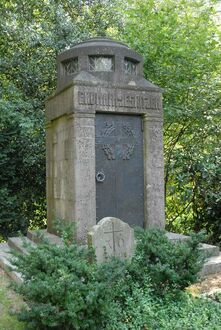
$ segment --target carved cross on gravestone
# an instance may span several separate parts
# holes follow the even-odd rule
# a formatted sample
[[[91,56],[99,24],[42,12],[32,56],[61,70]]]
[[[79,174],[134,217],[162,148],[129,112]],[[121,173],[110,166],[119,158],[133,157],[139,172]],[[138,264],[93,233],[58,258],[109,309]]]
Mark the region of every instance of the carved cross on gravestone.
[[[122,233],[123,232],[122,228],[121,230],[115,230],[114,226],[114,222],[112,222],[111,225],[111,231],[105,231],[104,234],[111,234],[112,238],[112,242],[113,254],[115,257],[116,253],[116,235],[114,234],[118,233]],[[120,238],[119,240],[119,237],[117,242],[119,247],[120,247],[120,239],[123,243],[124,245],[124,241],[123,238]],[[110,242],[110,246],[111,248],[111,244]]]
[[[97,260],[98,264],[99,263],[107,261],[110,257],[114,256],[123,259],[132,257],[134,250],[134,231],[130,226],[119,219],[111,217],[106,217],[99,221],[92,229],[88,234],[88,245],[94,247]]]

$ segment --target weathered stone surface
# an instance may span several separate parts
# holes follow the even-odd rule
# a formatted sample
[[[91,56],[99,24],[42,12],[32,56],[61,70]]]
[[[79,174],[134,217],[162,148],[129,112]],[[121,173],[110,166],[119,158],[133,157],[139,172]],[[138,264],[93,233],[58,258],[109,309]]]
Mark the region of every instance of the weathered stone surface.
[[[213,274],[220,272],[221,272],[221,252],[218,256],[214,256],[209,258],[204,265],[202,270],[201,271],[199,275],[200,277],[204,277],[208,275]]]
[[[206,244],[204,243],[200,243],[199,246],[199,248],[202,252],[206,258],[214,257],[215,256],[219,256],[220,253],[219,248],[218,246]],[[181,241],[185,241],[191,239],[191,236],[186,236],[186,235],[169,232],[166,233],[167,238],[168,238],[174,243]]]
[[[46,230],[40,230],[36,231],[28,231],[27,236],[30,240],[37,244],[41,243],[45,240],[51,244],[59,245],[62,246],[63,244],[63,242],[61,238],[56,235],[50,233]]]
[[[134,250],[134,231],[128,224],[124,222],[119,219],[111,217],[106,217],[99,221],[92,229],[88,234],[88,245],[94,247],[96,255],[97,261],[99,263],[105,262],[112,256],[121,258],[122,259],[129,259],[132,257]]]
[[[145,115],[144,120],[144,178],[145,182],[144,186],[145,198],[144,206],[145,214],[145,228],[164,228],[165,224],[164,197],[164,173],[163,150],[163,126],[162,120],[158,120],[154,119],[147,115]]]
[[[143,78],[143,58],[124,44],[108,39],[95,38],[76,45],[58,56],[58,81],[56,93],[47,100],[46,107],[47,200],[48,232],[55,233],[52,222],[55,218],[76,223],[76,239],[81,244],[85,244],[87,240],[87,234],[98,220],[96,208],[100,201],[96,201],[97,183],[95,179],[97,162],[96,154],[95,127],[100,112],[118,117],[124,115],[134,115],[141,119],[141,140],[143,144],[141,151],[144,162],[144,169],[136,171],[135,167],[127,174],[131,178],[142,177],[142,201],[142,224],[145,228],[158,227],[163,228],[165,220],[164,211],[163,137],[162,130],[163,119],[162,102],[162,90]],[[104,61],[108,60],[112,65],[105,70],[90,66],[92,57],[93,61],[99,57]],[[118,217],[131,224],[131,220],[127,220],[127,216],[121,214],[116,206],[115,211],[107,209],[102,216],[113,216]],[[123,132],[120,137],[123,142],[123,150],[132,150],[127,136]],[[115,175],[112,181],[128,190],[130,180],[119,181]],[[116,158],[115,163],[119,161],[125,163],[130,161],[130,157],[123,155],[120,160]],[[107,189],[106,194],[107,198],[118,197]],[[123,196],[123,205],[129,204],[128,209],[132,203]],[[128,69],[129,61],[133,68],[132,72]],[[110,137],[111,148],[113,143],[113,136]],[[127,173],[123,168],[125,178]],[[137,145],[133,144],[135,151]],[[119,153],[118,146],[115,151]],[[116,188],[118,193],[121,190]]]
[[[189,239],[190,239],[190,236],[185,235],[181,234],[180,234],[169,232],[166,233],[167,238],[171,240],[172,242],[176,242],[181,240],[182,241]]]
[[[23,281],[21,274],[16,271],[15,267],[11,264],[10,259],[12,257],[11,253],[11,249],[7,243],[1,243],[0,246],[0,268],[2,268],[8,275],[11,279],[18,283],[24,282]]]
[[[13,249],[14,249],[23,254],[28,254],[27,247],[29,246],[36,247],[36,244],[28,238],[26,237],[10,237],[8,240],[8,245]]]
[[[219,256],[220,253],[219,248],[220,247],[216,246],[207,244],[202,243],[204,244],[200,244],[199,248],[204,254],[206,258],[215,257],[215,256]]]
[[[114,249],[118,251],[117,255],[121,257],[122,251],[120,254],[118,249],[123,245],[121,244],[116,249],[116,245],[113,250],[113,238],[112,233],[107,233],[107,238],[104,240],[99,242],[99,239],[102,238],[103,231],[99,225],[100,223],[94,227],[98,227],[98,231],[93,229],[89,236],[90,245],[94,246],[94,248],[97,243],[99,250],[98,261],[100,262],[105,261],[108,257],[106,252],[104,257],[104,249],[100,248],[103,241],[103,246],[108,245],[109,249],[109,256],[113,254]],[[10,246],[6,243],[0,243],[0,266],[11,278],[13,280],[19,283],[23,281],[21,274],[16,271],[10,261],[12,248],[11,250]],[[221,254],[214,256],[209,256],[212,247],[213,253],[217,253],[217,247],[201,244],[204,249],[209,247],[208,254],[208,258],[203,267],[199,275],[202,278],[208,275],[217,273],[221,271]],[[126,242],[131,239],[131,245],[126,244],[126,254],[128,254],[128,259],[132,256],[134,248],[133,231],[131,235],[126,237]],[[55,244],[63,244],[60,238],[47,232],[43,230],[42,233],[44,235],[48,238],[50,243]],[[172,233],[168,233],[168,237],[171,237],[174,242],[176,242],[180,239],[188,239],[188,236],[181,235]],[[35,231],[29,232],[28,237],[38,244],[41,240],[37,240],[38,234],[37,236]],[[107,227],[107,231],[112,231],[113,227],[109,222],[109,227]],[[117,229],[124,231],[124,227],[114,227],[115,233]],[[116,243],[117,239],[116,235],[120,235],[121,231],[115,234],[115,243]],[[130,228],[126,223],[124,223],[118,219],[115,220],[119,221]],[[122,258],[125,258],[125,254],[123,252]],[[130,249],[131,254],[127,253]],[[114,219],[116,218],[105,218],[108,219]],[[110,239],[110,244],[107,240]],[[14,245],[12,249],[16,248]],[[112,237],[112,244],[111,242]],[[216,248],[216,250],[213,249]]]

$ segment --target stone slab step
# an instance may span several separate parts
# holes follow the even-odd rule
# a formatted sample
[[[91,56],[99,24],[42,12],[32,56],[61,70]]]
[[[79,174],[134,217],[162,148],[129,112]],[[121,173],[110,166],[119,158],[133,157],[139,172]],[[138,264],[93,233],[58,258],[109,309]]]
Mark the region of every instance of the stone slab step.
[[[9,253],[11,250],[7,243],[0,243],[0,252],[5,253]]]
[[[45,238],[50,244],[63,245],[63,243],[62,239],[58,236],[50,233],[45,230],[39,230],[37,231],[28,231],[27,236],[30,240],[38,244],[41,243]]]
[[[22,253],[27,253],[24,244],[29,244],[32,246],[36,246],[35,242],[41,242],[44,236],[48,240],[50,244],[62,245],[63,243],[60,237],[49,233],[45,230],[41,230],[39,236],[39,231],[28,231],[28,238],[20,237],[14,237],[9,239],[7,243],[0,243],[0,267],[15,281],[19,283],[23,281],[21,276],[14,268],[10,261],[11,256],[10,252],[14,249]],[[208,275],[218,273],[216,272],[221,272],[221,254],[219,251],[218,247],[206,244],[201,244],[200,248],[204,250],[208,259],[205,263],[199,275],[200,277],[204,277]],[[166,236],[172,237],[172,241],[178,241],[180,236],[182,241],[189,238],[188,236],[171,233]]]
[[[201,276],[199,277],[204,277],[208,275],[214,274],[220,272],[221,272],[221,252],[218,256],[214,256],[209,258],[205,263],[202,270],[201,271],[199,275]]]
[[[206,258],[208,258],[214,256],[218,256],[220,252],[219,249],[220,248],[216,246],[203,243],[201,243],[200,246],[200,250],[202,250]],[[166,235],[171,241],[175,243],[181,240],[182,241],[184,241],[190,239],[190,236],[182,235],[183,234],[178,234],[170,232],[167,232]]]
[[[63,246],[64,244],[62,240],[59,236],[52,234],[48,232],[46,231],[48,230],[39,230],[37,231],[28,231],[27,236],[29,239],[37,244],[41,243],[45,238],[50,244],[51,244],[60,245],[58,246]],[[79,247],[83,248],[87,247],[87,245],[80,245]]]
[[[190,239],[190,236],[185,236],[187,235],[180,234],[169,232],[166,233],[167,238],[174,242],[176,242],[181,240],[183,240],[181,241],[186,240]]]
[[[27,254],[27,246],[29,246],[36,247],[37,245],[32,241],[29,238],[25,237],[10,237],[8,240],[8,244],[10,248],[14,249],[23,254]]]
[[[16,271],[10,261],[11,253],[10,255],[11,249],[7,243],[1,243],[0,246],[0,266],[8,275],[11,279],[18,283],[24,282],[23,281],[21,274]]]
[[[204,244],[206,243],[201,243],[199,248],[201,249],[199,250],[202,250],[206,258],[212,257],[215,256],[219,256],[220,252],[219,247],[214,245]]]

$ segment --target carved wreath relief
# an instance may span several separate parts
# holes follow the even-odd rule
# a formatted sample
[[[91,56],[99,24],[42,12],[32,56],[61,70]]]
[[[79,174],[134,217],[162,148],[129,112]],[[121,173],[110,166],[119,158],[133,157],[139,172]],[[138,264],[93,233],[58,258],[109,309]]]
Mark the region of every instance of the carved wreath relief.
[[[108,142],[102,144],[102,148],[108,160],[114,160],[119,159],[126,160],[130,160],[133,155],[135,150],[136,140],[136,136],[134,131],[131,126],[127,123],[115,125],[113,122],[106,122],[104,127],[101,131],[100,135],[103,141]]]
[[[105,155],[106,155],[108,160],[114,160],[116,159],[113,148],[112,147],[110,144],[103,144],[102,147],[103,151],[104,149]]]

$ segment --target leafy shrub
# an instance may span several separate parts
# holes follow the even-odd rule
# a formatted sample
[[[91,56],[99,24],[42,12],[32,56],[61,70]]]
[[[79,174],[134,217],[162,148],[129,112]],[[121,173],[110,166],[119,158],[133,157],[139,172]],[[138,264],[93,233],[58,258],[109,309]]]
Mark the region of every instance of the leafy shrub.
[[[99,329],[104,322],[108,319],[112,308],[112,293],[111,286],[107,286],[105,281],[99,281],[99,276],[96,264],[90,264],[92,251],[84,248],[79,248],[76,244],[60,246],[52,245],[45,243],[36,248],[31,248],[29,255],[25,256],[20,256],[17,265],[24,278],[24,283],[17,288],[19,293],[23,295],[28,302],[29,308],[25,310],[19,315],[19,319],[28,322],[31,329],[46,329],[50,328],[55,329]]]
[[[45,241],[36,248],[28,247],[29,255],[17,255],[13,262],[24,277],[24,283],[16,286],[16,291],[23,295],[29,306],[19,314],[19,319],[27,322],[30,329],[56,329],[73,330],[80,329],[101,330],[148,329],[151,325],[155,330],[155,316],[157,307],[163,300],[163,294],[174,291],[174,289],[181,289],[194,280],[199,269],[197,246],[198,239],[194,238],[186,243],[178,243],[174,245],[168,241],[163,232],[152,230],[148,232],[139,231],[136,252],[131,262],[121,260],[114,258],[108,262],[98,265],[95,261],[94,251],[86,247],[80,247],[74,242],[70,242],[73,235],[68,227],[63,233],[63,246],[50,245]],[[57,229],[60,233],[65,229]]]
[[[19,99],[20,93],[10,85],[6,87],[10,91],[8,97],[4,98],[0,100],[0,170],[1,174],[0,179],[0,239],[7,239],[7,237],[16,235],[20,232],[26,234],[29,223],[42,228],[46,210],[45,199],[45,171],[44,148],[42,143],[44,138],[43,129],[39,129],[39,123],[37,124],[32,120],[23,115],[23,111],[35,112],[28,102],[23,102]],[[0,91],[3,92],[2,88],[1,81],[0,86]]]
[[[11,195],[11,194],[7,188],[0,188],[0,241],[5,240],[8,236],[12,236],[16,235],[19,231],[21,231],[25,234],[27,227],[27,222],[25,218],[23,216],[21,212],[20,201],[18,196],[15,196]]]
[[[151,278],[154,289],[159,293],[163,294],[168,291],[175,289],[179,289],[181,290],[197,280],[197,275],[201,268],[203,263],[203,256],[200,250],[198,249],[199,243],[202,239],[202,234],[192,235],[191,239],[174,243],[167,238],[163,231],[155,229],[144,231],[137,228],[137,247],[133,262],[131,265],[133,276],[139,283],[143,283],[143,274],[147,274]]]

